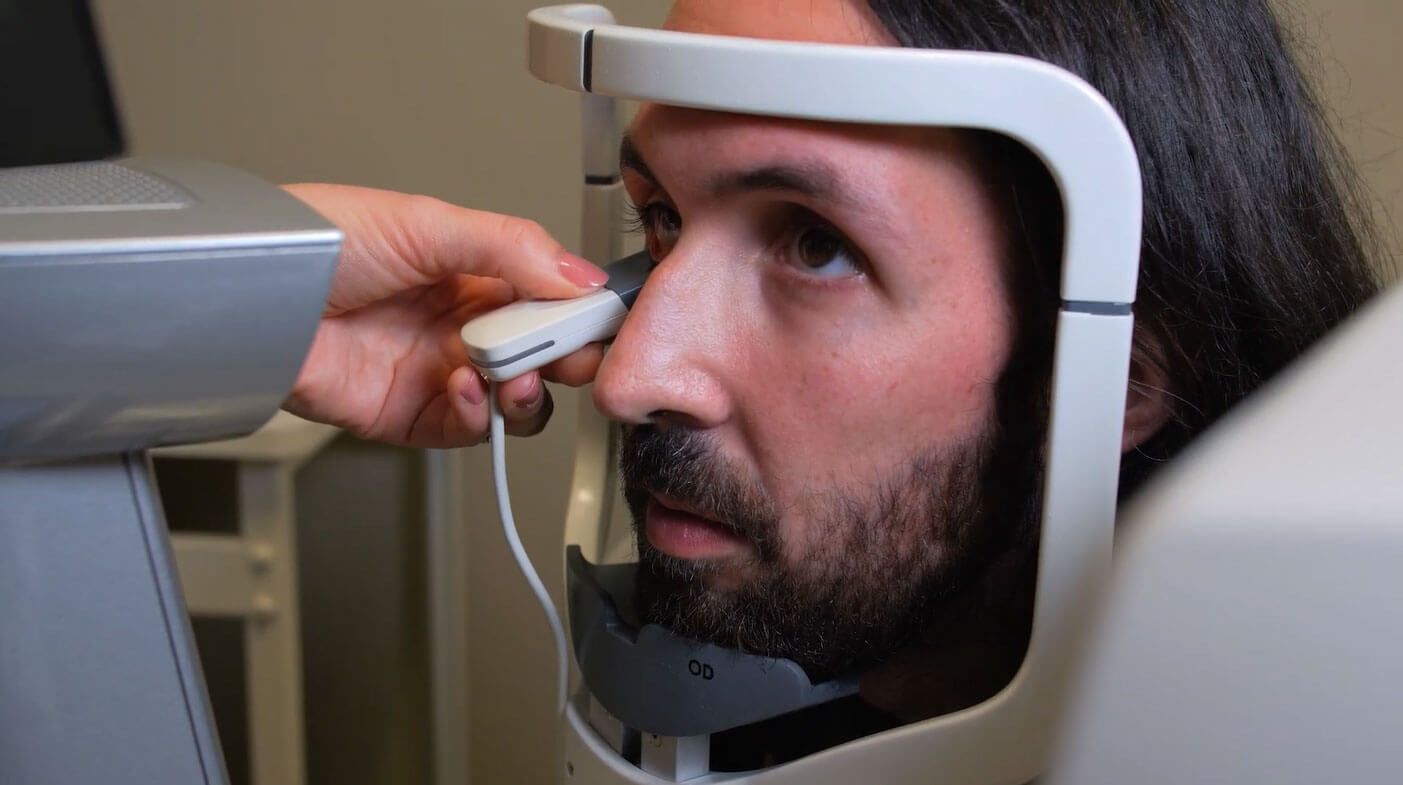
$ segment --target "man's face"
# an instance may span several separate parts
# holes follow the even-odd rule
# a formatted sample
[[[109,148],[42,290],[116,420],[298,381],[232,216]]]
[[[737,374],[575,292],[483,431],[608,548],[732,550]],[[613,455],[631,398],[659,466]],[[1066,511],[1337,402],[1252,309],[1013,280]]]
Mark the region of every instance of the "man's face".
[[[997,383],[1008,358],[1014,328],[1004,280],[1004,229],[965,138],[948,131],[799,122],[644,105],[630,129],[623,157],[624,180],[657,265],[598,374],[594,398],[603,412],[629,425],[622,461],[627,496],[639,529],[641,603],[647,617],[685,634],[796,660],[828,674],[883,653],[909,633],[921,611],[944,591],[979,533],[981,497],[974,491],[986,463]],[[890,41],[863,4],[826,0],[683,0],[668,19],[670,29],[779,39],[886,44]]]

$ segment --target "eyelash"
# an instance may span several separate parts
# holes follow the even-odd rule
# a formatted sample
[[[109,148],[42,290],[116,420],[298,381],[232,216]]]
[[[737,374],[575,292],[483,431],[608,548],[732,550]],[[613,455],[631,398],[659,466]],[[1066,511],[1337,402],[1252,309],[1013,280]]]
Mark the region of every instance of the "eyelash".
[[[624,223],[623,228],[626,234],[634,235],[644,233],[649,225],[649,210],[659,204],[655,202],[640,206],[636,205],[630,200],[626,200],[624,208]]]
[[[796,204],[789,204],[783,219],[783,235],[791,241],[807,232],[817,230],[831,235],[848,255],[858,271],[865,275],[869,273],[870,268],[865,256],[846,236],[843,232],[826,220],[806,207]],[[651,201],[639,206],[631,200],[625,200],[624,228],[627,233],[648,235],[648,230],[656,225],[660,212],[666,210],[675,211],[663,201]],[[654,265],[661,261],[654,258]]]
[[[660,213],[664,211],[675,211],[663,201],[652,201],[639,206],[630,199],[625,201],[625,229],[630,234],[642,234],[645,238],[645,246],[649,251],[655,267],[666,254],[656,255],[652,246],[658,224],[662,217]],[[677,220],[680,227],[680,216]]]

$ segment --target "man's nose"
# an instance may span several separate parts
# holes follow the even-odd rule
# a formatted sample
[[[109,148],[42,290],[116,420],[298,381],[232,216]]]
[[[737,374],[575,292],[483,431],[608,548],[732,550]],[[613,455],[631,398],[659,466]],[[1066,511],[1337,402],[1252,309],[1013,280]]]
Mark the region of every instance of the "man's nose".
[[[730,359],[726,350],[736,323],[726,296],[724,264],[707,264],[703,253],[689,251],[679,244],[651,273],[598,372],[593,391],[595,405],[609,418],[632,424],[674,424],[700,428],[713,427],[728,419],[730,407],[725,375]]]

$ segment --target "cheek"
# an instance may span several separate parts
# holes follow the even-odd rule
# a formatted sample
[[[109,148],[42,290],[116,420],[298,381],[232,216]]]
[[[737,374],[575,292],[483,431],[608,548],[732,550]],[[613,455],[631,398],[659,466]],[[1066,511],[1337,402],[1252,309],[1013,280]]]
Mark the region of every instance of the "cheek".
[[[922,298],[920,305],[852,310],[837,317],[820,309],[794,318],[762,320],[757,328],[775,338],[749,343],[775,348],[745,354],[740,414],[744,438],[773,497],[786,509],[785,538],[799,551],[811,550],[801,544],[811,535],[804,525],[832,495],[814,490],[833,490],[860,501],[871,497],[873,486],[900,476],[912,458],[935,449],[952,449],[983,433],[994,410],[996,384],[1008,358],[1012,329],[1004,292],[994,276],[967,275],[959,285],[939,287],[950,294]]]

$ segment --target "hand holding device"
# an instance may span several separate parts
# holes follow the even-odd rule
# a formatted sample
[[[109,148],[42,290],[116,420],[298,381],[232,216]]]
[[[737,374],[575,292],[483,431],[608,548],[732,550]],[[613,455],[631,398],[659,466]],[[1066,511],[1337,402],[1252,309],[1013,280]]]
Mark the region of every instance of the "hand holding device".
[[[361,437],[418,447],[448,448],[480,443],[487,429],[486,384],[466,363],[458,334],[465,320],[515,297],[564,298],[595,292],[605,273],[571,254],[543,228],[529,221],[471,209],[420,196],[349,186],[302,184],[283,188],[347,233],[312,346],[283,405],[295,415],[344,427]],[[508,399],[508,430],[525,435],[539,431],[549,414],[539,383],[529,377],[502,388]]]

